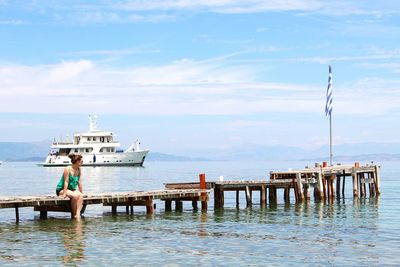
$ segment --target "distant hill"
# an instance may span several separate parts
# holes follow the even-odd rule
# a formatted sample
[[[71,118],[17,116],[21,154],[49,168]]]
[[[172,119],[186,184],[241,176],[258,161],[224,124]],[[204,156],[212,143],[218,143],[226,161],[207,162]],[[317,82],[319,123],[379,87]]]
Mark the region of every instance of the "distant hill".
[[[42,142],[35,142],[31,143],[17,142],[0,142],[0,160],[5,161],[19,161],[22,159],[29,161],[40,159],[39,161],[43,161],[48,154],[51,143],[50,141],[46,141]]]
[[[225,160],[238,161],[261,160],[295,160],[318,161],[328,161],[329,146],[323,146],[314,150],[306,150],[301,148],[281,145],[266,145],[248,144],[242,146],[232,147],[228,149],[209,149],[206,151],[197,151],[187,152],[187,155],[176,155],[150,151],[145,161],[206,161]],[[360,143],[356,144],[347,144],[337,145],[333,147],[334,161],[351,161],[355,160],[364,161],[377,161],[400,160],[400,143]],[[0,161],[43,161],[49,152],[51,141],[45,141],[41,142],[26,143],[12,142],[0,142]]]
[[[203,158],[192,157],[180,156],[155,152],[152,152],[150,151],[146,158],[146,161],[209,161],[209,159]]]

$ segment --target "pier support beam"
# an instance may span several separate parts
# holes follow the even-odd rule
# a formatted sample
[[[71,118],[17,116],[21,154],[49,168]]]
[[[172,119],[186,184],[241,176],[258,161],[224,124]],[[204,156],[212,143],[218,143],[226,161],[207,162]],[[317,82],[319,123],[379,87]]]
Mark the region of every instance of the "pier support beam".
[[[380,173],[379,173],[380,171],[379,166],[375,166],[375,171],[374,175],[375,179],[375,187],[376,195],[379,196],[380,194]]]
[[[301,173],[296,173],[296,181],[298,192],[298,198],[299,196],[298,200],[299,202],[303,202],[304,199],[303,188],[301,177]]]
[[[316,173],[317,178],[317,182],[316,189],[317,198],[320,200],[324,199],[324,191],[323,180],[322,173],[320,172],[318,173]]]
[[[353,197],[356,198],[358,197],[358,175],[356,171],[356,168],[354,167],[352,167],[352,173],[353,189]]]
[[[262,185],[260,189],[260,205],[263,206],[266,204],[266,186],[264,185]]]
[[[172,211],[172,201],[170,200],[165,200],[165,211],[169,212]]]
[[[251,190],[249,186],[247,186],[245,187],[246,197],[246,201],[247,207],[250,207],[252,204],[252,194]]]
[[[18,206],[15,206],[15,210],[16,222],[18,225],[19,221],[19,210]]]
[[[149,214],[153,214],[154,210],[153,201],[153,197],[149,196],[146,196],[146,213]]]
[[[207,197],[207,193],[203,192],[205,193],[201,193],[201,205],[202,211],[204,211],[208,209]],[[206,178],[205,179],[205,174],[201,174],[199,175],[200,183],[200,189],[205,190],[207,189]]]

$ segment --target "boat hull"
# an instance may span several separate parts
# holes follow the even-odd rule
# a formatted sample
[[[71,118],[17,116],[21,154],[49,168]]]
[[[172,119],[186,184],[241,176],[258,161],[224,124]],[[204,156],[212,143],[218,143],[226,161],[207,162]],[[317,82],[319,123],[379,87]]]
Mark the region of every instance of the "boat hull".
[[[83,161],[82,166],[143,166],[144,161],[149,151],[147,150],[138,151],[121,153],[99,154],[82,154],[82,159]],[[44,167],[56,167],[67,166],[71,164],[70,160],[68,156],[53,155],[49,155],[43,163],[37,164]]]

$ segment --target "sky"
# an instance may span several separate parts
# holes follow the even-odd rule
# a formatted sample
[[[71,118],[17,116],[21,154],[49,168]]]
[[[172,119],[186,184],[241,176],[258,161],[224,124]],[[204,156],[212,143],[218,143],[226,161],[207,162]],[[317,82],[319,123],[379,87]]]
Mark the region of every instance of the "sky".
[[[333,97],[332,123],[334,144],[348,144],[368,142],[400,143],[400,6],[397,1],[241,0],[174,0],[102,1],[54,0],[18,1],[0,0],[0,142],[34,142],[63,138],[76,132],[88,130],[88,114],[97,114],[99,129],[113,131],[125,148],[137,138],[141,139],[142,146],[153,151],[175,154],[184,154],[257,145],[263,146],[284,145],[312,149],[329,144],[329,121],[325,115],[326,90],[328,78],[328,66],[332,65]]]

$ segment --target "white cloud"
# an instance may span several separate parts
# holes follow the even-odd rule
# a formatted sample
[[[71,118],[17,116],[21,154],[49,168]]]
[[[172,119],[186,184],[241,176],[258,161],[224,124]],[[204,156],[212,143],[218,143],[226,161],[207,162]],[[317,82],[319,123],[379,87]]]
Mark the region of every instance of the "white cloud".
[[[93,66],[92,62],[87,60],[79,60],[81,61],[71,62],[62,62],[62,63],[58,65],[52,66],[46,69],[46,75],[44,78],[44,82],[47,83],[59,83],[64,82],[68,80],[75,79],[81,74],[85,72],[90,70]]]
[[[12,19],[14,20],[0,20],[0,25],[22,25],[27,23],[22,20]]]
[[[165,114],[206,114],[210,115],[221,114],[248,114],[264,112],[299,112],[320,113],[324,106],[325,85],[295,84],[259,82],[254,79],[257,68],[250,65],[229,65],[218,59],[222,57],[200,61],[184,59],[161,66],[115,68],[99,66],[89,60],[81,60],[73,62],[64,62],[54,65],[22,66],[0,66],[0,96],[3,102],[0,108],[0,112],[66,112],[64,107],[68,108],[68,112],[91,113]],[[335,87],[334,96],[334,110],[336,114],[383,114],[398,110],[400,101],[400,80],[366,79],[344,87]]]

